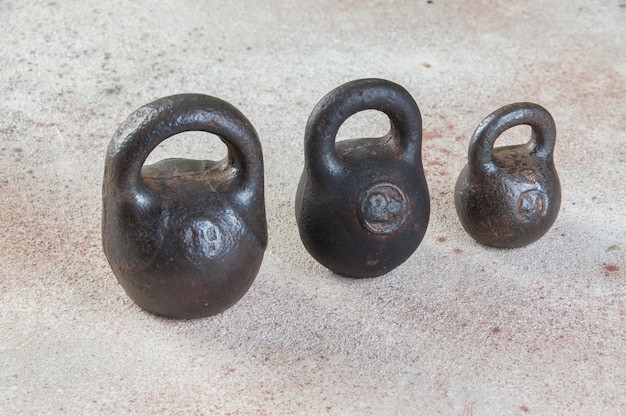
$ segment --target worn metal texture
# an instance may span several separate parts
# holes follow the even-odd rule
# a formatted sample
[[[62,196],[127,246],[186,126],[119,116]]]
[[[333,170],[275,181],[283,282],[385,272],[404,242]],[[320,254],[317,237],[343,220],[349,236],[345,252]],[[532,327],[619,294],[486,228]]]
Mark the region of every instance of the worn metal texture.
[[[428,224],[430,212],[429,195],[421,159],[421,114],[412,96],[402,87],[389,81],[377,79],[363,79],[346,83],[327,94],[313,110],[307,123],[304,142],[305,164],[297,191],[295,209],[301,239],[308,252],[325,267],[343,276],[359,278],[374,277],[387,273],[408,259],[420,244]],[[392,121],[390,131],[383,137],[346,140],[334,143],[339,127],[352,115],[370,109],[381,111]]]
[[[217,98],[194,94],[183,94],[159,99],[136,110],[119,128],[110,143],[106,157],[103,184],[103,211],[102,234],[104,252],[116,277],[129,296],[144,309],[159,315],[175,318],[197,318],[219,313],[237,302],[247,291],[257,275],[267,243],[262,152],[260,142],[252,125],[236,108]],[[161,142],[174,135],[186,131],[204,131],[217,135],[228,147],[228,155],[221,161],[178,159],[167,159],[148,166],[143,165],[150,152]]]
[[[555,122],[549,112],[541,106],[530,103],[516,103],[502,107],[487,117],[477,128],[470,142],[468,156],[468,162],[459,175],[455,189],[455,205],[460,220],[464,228],[475,240],[484,245],[501,248],[515,248],[524,246],[541,238],[550,228],[558,216],[561,200],[560,182],[553,160],[556,132]],[[493,148],[494,142],[504,131],[518,125],[529,125],[532,129],[531,139],[525,144]]]

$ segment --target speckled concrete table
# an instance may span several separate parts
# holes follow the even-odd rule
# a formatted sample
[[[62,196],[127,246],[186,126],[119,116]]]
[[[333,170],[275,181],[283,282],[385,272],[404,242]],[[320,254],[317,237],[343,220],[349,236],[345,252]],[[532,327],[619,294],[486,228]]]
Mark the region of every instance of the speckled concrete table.
[[[452,415],[579,414],[626,414],[626,39],[626,3],[622,1],[432,1],[204,2],[0,1],[0,339],[0,414],[448,414]],[[106,147],[117,126],[136,108],[159,97],[182,92],[213,94],[237,106],[257,128],[264,150],[270,243],[259,275],[245,298],[219,316],[190,321],[166,320],[144,312],[128,298],[112,274],[101,249],[100,233],[102,169]],[[387,78],[406,87],[421,107],[424,123],[423,158],[432,201],[431,223],[421,246],[407,262],[387,275],[366,281],[340,278],[313,261],[300,243],[294,216],[294,195],[303,163],[303,130],[311,109],[324,94],[346,81],[366,77]],[[466,158],[468,140],[478,123],[497,107],[516,101],[534,101],[552,111],[558,130],[555,158],[563,189],[563,205],[557,222],[542,240],[519,250],[497,250],[478,245],[462,230],[453,205],[453,186]],[[151,159],[174,156],[220,158],[226,150],[217,139],[187,133],[158,147]],[[339,137],[371,136],[384,132],[388,122],[380,113],[363,112],[348,120]],[[521,127],[507,132],[497,144],[524,142],[529,130]]]

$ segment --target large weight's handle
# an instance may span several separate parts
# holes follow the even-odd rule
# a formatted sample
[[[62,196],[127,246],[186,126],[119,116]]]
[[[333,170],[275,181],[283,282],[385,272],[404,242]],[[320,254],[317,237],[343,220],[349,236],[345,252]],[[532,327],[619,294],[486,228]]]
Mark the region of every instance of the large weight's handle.
[[[179,133],[190,131],[203,131],[217,135],[227,146],[229,162],[243,177],[242,191],[247,197],[263,180],[263,165],[261,145],[255,130],[246,117],[233,106],[219,98],[198,94],[182,94],[160,98],[134,111],[118,129],[109,146],[106,158],[105,174],[118,189],[128,189],[137,196],[150,194],[141,177],[141,169],[149,154],[163,141]]]
[[[338,155],[335,146],[335,139],[341,125],[351,116],[361,111],[368,110],[379,110],[388,116],[391,122],[391,133],[400,137],[400,157],[410,162],[421,161],[421,129],[422,123],[420,111],[415,101],[405,88],[399,85],[386,80],[372,78],[352,81],[342,85],[327,94],[314,108],[308,120],[305,132],[305,141],[304,146],[305,156],[310,169],[319,174],[340,172],[345,165],[345,161]]]
[[[493,157],[493,149],[495,141],[504,131],[519,125],[528,125],[532,128],[531,138],[528,144],[529,154],[544,160],[551,160],[555,146],[556,136],[556,128],[554,120],[549,112],[541,106],[533,103],[522,102],[512,104],[502,107],[491,114],[480,123],[473,135],[469,145],[468,162],[471,170],[476,173],[485,172],[494,173],[497,169]]]

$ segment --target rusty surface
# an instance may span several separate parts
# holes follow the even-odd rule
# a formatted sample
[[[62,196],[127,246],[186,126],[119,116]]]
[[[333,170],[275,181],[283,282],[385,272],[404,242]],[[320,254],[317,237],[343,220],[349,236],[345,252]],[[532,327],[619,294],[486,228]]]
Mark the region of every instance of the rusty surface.
[[[114,274],[129,296],[144,309],[159,315],[176,318],[196,318],[216,314],[230,307],[244,295],[254,280],[260,267],[267,241],[262,151],[256,132],[248,120],[233,106],[217,98],[193,94],[184,94],[159,99],[138,109],[121,125],[111,141],[106,157],[103,184],[103,219],[102,228],[103,248]],[[148,166],[143,165],[150,152],[161,142],[174,135],[186,131],[205,131],[217,135],[227,146],[228,154],[224,161],[167,159]]]
[[[373,277],[387,273],[405,261],[419,245],[425,233],[429,221],[430,207],[429,195],[421,159],[421,116],[417,104],[403,87],[388,81],[376,79],[364,79],[350,82],[333,90],[321,100],[310,115],[305,132],[305,165],[296,194],[296,217],[302,242],[310,254],[324,266],[343,276],[359,278]],[[345,120],[358,112],[371,109],[385,113],[391,121],[391,129],[384,137],[347,140],[335,143],[336,134]]]
[[[561,194],[559,178],[553,162],[553,155],[556,137],[556,128],[552,116],[541,106],[530,103],[516,103],[501,108],[487,117],[477,128],[470,142],[468,156],[468,163],[459,175],[455,189],[455,204],[460,221],[467,232],[476,240],[485,245],[501,248],[513,248],[525,246],[541,238],[550,228],[556,219],[560,208]],[[507,129],[524,124],[532,127],[532,138],[524,144],[494,148],[494,141]]]

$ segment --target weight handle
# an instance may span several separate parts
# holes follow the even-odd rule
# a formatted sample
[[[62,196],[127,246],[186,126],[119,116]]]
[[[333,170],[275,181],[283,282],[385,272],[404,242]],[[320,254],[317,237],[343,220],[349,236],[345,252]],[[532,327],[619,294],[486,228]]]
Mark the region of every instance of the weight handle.
[[[263,166],[261,146],[256,132],[246,117],[233,106],[219,98],[198,94],[181,94],[162,98],[152,102],[136,110],[118,129],[109,146],[105,171],[111,178],[118,189],[130,189],[133,193],[147,195],[148,191],[141,177],[141,169],[150,153],[162,142],[179,133],[191,131],[201,131],[215,134],[227,145],[230,164],[244,176],[242,191],[250,194],[263,179]]]
[[[493,173],[498,170],[493,159],[493,149],[495,141],[504,131],[519,125],[528,125],[532,128],[531,138],[528,144],[530,154],[543,160],[551,160],[554,149],[556,137],[556,128],[554,120],[548,111],[541,106],[533,103],[522,102],[508,105],[496,110],[481,122],[474,133],[470,142],[468,154],[468,162],[471,170],[476,173],[485,172]]]
[[[368,110],[379,110],[389,117],[391,124],[391,132],[395,137],[399,137],[400,157],[412,162],[421,161],[421,129],[422,123],[420,111],[415,101],[405,88],[399,85],[386,80],[370,78],[352,81],[342,85],[330,92],[315,106],[306,124],[304,150],[308,166],[315,172],[322,174],[327,172],[338,173],[345,167],[345,162],[338,154],[335,147],[335,139],[341,125],[351,116],[361,111]]]

